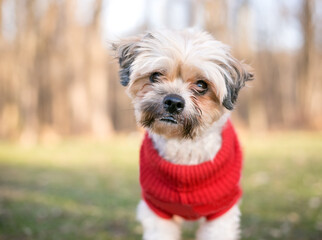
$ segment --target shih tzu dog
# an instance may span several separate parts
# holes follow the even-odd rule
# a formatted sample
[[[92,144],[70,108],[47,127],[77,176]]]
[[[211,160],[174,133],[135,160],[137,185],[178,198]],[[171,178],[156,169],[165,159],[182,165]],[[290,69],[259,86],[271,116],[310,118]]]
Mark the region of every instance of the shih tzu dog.
[[[246,81],[253,79],[253,75],[246,70],[246,66],[232,57],[228,47],[207,33],[194,30],[182,31],[158,31],[120,41],[113,44],[113,49],[119,61],[121,84],[126,86],[134,105],[137,122],[147,130],[140,152],[140,180],[142,191],[142,199],[138,206],[137,217],[143,226],[143,240],[179,240],[181,219],[190,220],[202,219],[197,235],[198,240],[235,240],[239,238],[239,223],[240,213],[238,205],[241,195],[240,181],[242,162],[242,155],[238,140],[229,116],[236,102],[239,90],[244,86]]]

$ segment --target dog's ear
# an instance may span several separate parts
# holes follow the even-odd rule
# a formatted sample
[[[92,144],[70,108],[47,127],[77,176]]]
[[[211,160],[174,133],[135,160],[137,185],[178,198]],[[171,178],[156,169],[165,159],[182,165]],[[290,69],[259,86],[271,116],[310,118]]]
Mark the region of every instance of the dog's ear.
[[[223,101],[223,106],[229,110],[233,110],[235,102],[236,102],[240,89],[245,86],[245,82],[248,81],[255,79],[253,73],[249,72],[248,69],[249,68],[247,65],[240,62],[232,57],[230,57],[228,61],[229,65],[225,67],[228,73],[228,76],[225,76],[225,80],[227,91],[227,93]]]
[[[135,59],[138,53],[138,42],[140,41],[140,37],[132,37],[121,41],[112,43],[112,50],[114,51],[115,55],[119,62],[120,68],[119,74],[120,76],[121,83],[123,86],[127,86],[129,84],[131,72],[131,66]]]

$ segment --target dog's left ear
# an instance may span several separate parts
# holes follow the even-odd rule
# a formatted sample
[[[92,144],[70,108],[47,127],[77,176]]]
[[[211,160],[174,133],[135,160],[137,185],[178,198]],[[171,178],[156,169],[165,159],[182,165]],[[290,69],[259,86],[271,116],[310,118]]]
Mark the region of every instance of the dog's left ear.
[[[131,66],[135,59],[138,53],[138,42],[140,41],[140,37],[133,37],[121,41],[112,43],[112,49],[115,53],[115,55],[119,62],[120,68],[119,74],[120,76],[121,83],[123,86],[127,86],[129,84],[130,80],[131,70]]]
[[[223,106],[229,110],[233,110],[236,101],[238,96],[238,94],[241,88],[245,86],[245,82],[248,81],[255,79],[253,73],[250,72],[246,69],[250,68],[247,65],[240,62],[232,57],[230,57],[228,63],[229,61],[229,65],[225,67],[227,68],[228,76],[225,76],[226,87],[227,89],[227,93],[223,101]]]

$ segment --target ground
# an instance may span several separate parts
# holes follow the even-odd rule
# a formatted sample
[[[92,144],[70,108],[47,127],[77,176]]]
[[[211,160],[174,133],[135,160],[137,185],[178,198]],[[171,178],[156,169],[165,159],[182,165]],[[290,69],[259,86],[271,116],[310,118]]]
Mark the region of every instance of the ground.
[[[125,240],[140,239],[141,227],[135,220],[135,209],[140,197],[138,178],[138,154],[141,136],[136,134],[129,136],[117,136],[107,141],[75,140],[68,140],[57,143],[28,146],[4,142],[0,143],[0,240],[7,240],[80,240],[84,239]],[[253,136],[249,134],[241,134],[245,156],[244,170],[242,183],[244,191],[242,205],[242,238],[250,240],[278,239],[289,240],[320,240],[322,236],[322,133],[272,133]],[[184,230],[184,239],[192,240],[196,224],[188,223]]]

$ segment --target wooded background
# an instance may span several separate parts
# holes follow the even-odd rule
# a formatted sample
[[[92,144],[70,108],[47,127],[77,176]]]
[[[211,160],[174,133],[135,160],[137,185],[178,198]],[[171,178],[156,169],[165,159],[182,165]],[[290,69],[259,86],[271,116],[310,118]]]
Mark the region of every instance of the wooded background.
[[[89,21],[81,21],[77,18],[76,9],[81,0],[0,0],[0,138],[25,141],[36,141],[40,139],[53,139],[76,135],[90,135],[103,138],[120,131],[130,132],[136,129],[132,106],[122,87],[119,83],[117,63],[111,56],[102,26],[104,22],[103,9],[111,7],[108,0],[91,0],[90,6],[86,11]],[[197,26],[210,32],[218,39],[230,45],[235,56],[253,67],[256,79],[242,91],[234,116],[235,120],[252,131],[265,131],[275,129],[322,129],[322,26],[322,5],[320,0],[272,1],[276,11],[263,15],[259,14],[255,1],[245,0],[228,1],[224,0],[164,0],[165,4],[163,10],[164,18],[163,27],[175,28],[177,10],[184,12],[183,27]],[[131,35],[155,28],[153,17],[148,14],[156,1],[145,0],[145,13],[144,22],[124,35]],[[295,35],[281,32],[292,28]],[[268,27],[273,21],[273,29]]]

